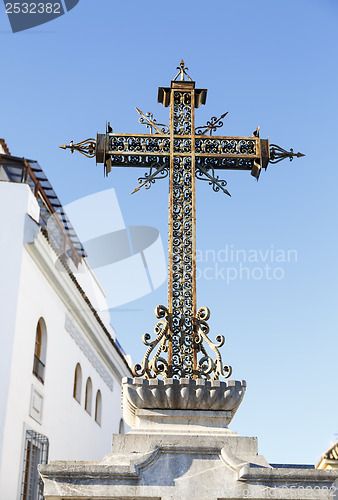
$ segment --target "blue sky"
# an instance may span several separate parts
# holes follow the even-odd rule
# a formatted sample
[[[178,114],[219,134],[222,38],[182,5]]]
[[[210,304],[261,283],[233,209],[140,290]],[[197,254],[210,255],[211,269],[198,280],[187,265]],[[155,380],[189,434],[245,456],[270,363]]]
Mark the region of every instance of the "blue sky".
[[[152,111],[159,122],[168,123],[168,110],[157,102],[157,86],[168,86],[182,57],[197,86],[208,89],[207,103],[196,111],[196,125],[202,125],[211,117],[229,111],[222,130],[223,135],[250,135],[260,124],[262,137],[269,137],[271,142],[306,154],[305,158],[269,166],[257,183],[248,172],[224,173],[232,199],[214,192],[207,183],[197,182],[197,246],[203,256],[208,249],[216,254],[225,248],[243,251],[241,256],[253,249],[265,256],[267,250],[296,251],[297,259],[281,263],[274,260],[270,266],[283,268],[283,279],[236,278],[228,283],[222,276],[198,280],[198,306],[207,305],[211,310],[211,338],[222,332],[228,339],[223,354],[224,361],[232,365],[234,378],[247,380],[248,387],[244,400],[230,427],[241,434],[259,436],[259,451],[272,463],[315,463],[338,434],[337,414],[338,410],[336,357],[337,351],[338,245],[336,224],[337,202],[337,93],[338,5],[335,0],[236,1],[216,0],[209,2],[174,0],[169,4],[152,1],[126,2],[80,0],[79,4],[67,14],[43,26],[13,35],[2,4],[0,9],[1,77],[1,137],[5,138],[12,154],[37,159],[64,204],[101,190],[114,187],[126,224],[154,226],[160,230],[165,246],[167,228],[168,180],[159,181],[149,190],[130,195],[143,171],[136,169],[118,169],[105,179],[102,167],[79,155],[66,153],[56,147],[71,140],[78,141],[104,131],[106,119],[110,121],[115,132],[142,132],[135,106],[145,112]],[[142,359],[144,352],[141,335],[155,326],[154,307],[160,303],[166,304],[166,284],[158,290],[112,313],[112,323],[125,350],[131,353],[135,362]],[[210,266],[234,267],[218,260]]]

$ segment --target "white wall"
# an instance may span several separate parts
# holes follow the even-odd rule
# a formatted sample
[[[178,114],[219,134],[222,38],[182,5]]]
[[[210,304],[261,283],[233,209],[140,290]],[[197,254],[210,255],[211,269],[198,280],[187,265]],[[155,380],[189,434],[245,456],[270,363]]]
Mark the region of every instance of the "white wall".
[[[121,377],[129,374],[127,369],[68,275],[57,271],[54,266],[57,256],[50,249],[48,242],[41,233],[34,239],[34,221],[26,219],[26,230],[24,224],[28,204],[32,202],[29,187],[23,184],[0,183],[0,218],[2,227],[9,212],[11,224],[6,244],[0,246],[1,269],[6,273],[6,288],[1,279],[0,298],[3,309],[2,316],[6,320],[1,332],[2,344],[6,347],[0,350],[1,379],[0,390],[4,434],[2,446],[2,461],[0,473],[0,497],[7,500],[16,499],[20,491],[23,457],[23,444],[25,429],[31,429],[49,438],[49,460],[98,460],[111,450],[111,434],[117,433],[121,417],[120,392]],[[44,318],[47,330],[47,346],[44,385],[32,374],[36,327],[40,317]],[[41,424],[29,415],[32,387],[42,395]],[[80,405],[73,397],[74,368],[79,361],[82,369],[82,396]],[[91,376],[93,387],[92,411],[91,417],[84,409],[86,379]],[[95,421],[95,396],[99,388],[102,395],[102,418],[100,427]],[[78,344],[65,327],[66,315],[70,318],[78,336]],[[23,234],[33,242],[23,246]],[[113,382],[113,390],[108,386],[107,379]],[[103,373],[109,374],[105,382]],[[3,404],[7,397],[7,405]]]
[[[2,456],[3,437],[12,358],[14,336],[17,314],[17,300],[19,285],[23,247],[24,224],[27,212],[31,212],[30,207],[35,201],[33,196],[28,186],[24,184],[14,184],[6,182],[0,182],[0,315],[1,319],[0,328],[1,347],[0,352],[0,424],[0,468]]]

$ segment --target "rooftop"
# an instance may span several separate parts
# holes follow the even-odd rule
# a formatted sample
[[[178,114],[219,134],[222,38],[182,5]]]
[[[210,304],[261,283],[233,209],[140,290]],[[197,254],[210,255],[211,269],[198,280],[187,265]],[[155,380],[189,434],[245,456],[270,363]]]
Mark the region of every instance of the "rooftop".
[[[321,457],[317,465],[316,466],[317,469],[337,469],[338,467],[338,442],[337,442],[331,446]]]
[[[72,260],[76,266],[86,254],[83,247],[76,234],[74,229],[49,181],[37,161],[27,159],[13,156],[9,154],[0,154],[0,181],[7,181],[28,184],[32,192],[36,198],[40,208],[40,225],[47,228],[49,238],[53,243],[60,255],[64,255]],[[4,140],[0,138],[1,150],[10,153]]]

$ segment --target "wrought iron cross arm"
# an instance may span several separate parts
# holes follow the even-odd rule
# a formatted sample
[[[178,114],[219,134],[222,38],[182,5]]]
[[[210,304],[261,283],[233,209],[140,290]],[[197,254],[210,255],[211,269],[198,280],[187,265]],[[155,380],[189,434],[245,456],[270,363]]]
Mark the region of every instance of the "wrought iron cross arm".
[[[168,135],[152,134],[131,134],[123,133],[119,134],[107,132],[106,134],[98,134],[96,142],[96,162],[105,164],[106,173],[108,174],[113,166],[151,167],[155,163],[162,164],[166,163],[170,154],[170,139]]]
[[[207,168],[211,168],[223,170],[250,170],[252,175],[258,180],[262,169],[266,169],[269,163],[277,163],[287,158],[301,157],[305,155],[301,153],[294,153],[292,148],[289,152],[274,144],[269,145],[269,139],[261,139],[257,130],[252,137],[246,137],[206,136],[202,135],[196,136],[195,143],[195,153],[197,166]]]
[[[196,165],[206,168],[211,168],[223,170],[250,170],[253,176],[258,179],[262,168],[266,169],[269,161],[269,143],[268,139],[262,139],[258,136],[246,137],[222,136],[211,136],[198,135],[195,139],[195,149]]]

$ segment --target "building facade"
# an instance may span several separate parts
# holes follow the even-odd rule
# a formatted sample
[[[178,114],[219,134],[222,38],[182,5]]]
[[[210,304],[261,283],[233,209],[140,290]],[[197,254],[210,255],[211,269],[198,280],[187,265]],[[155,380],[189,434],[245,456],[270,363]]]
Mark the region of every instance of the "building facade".
[[[119,345],[105,309],[105,295],[86,259],[85,252],[53,189],[38,163],[9,155],[5,142],[0,142],[0,218],[1,222],[0,247],[1,360],[0,445],[0,497],[7,500],[38,500],[42,498],[42,485],[37,472],[37,464],[57,460],[97,460],[110,451],[112,434],[124,432],[121,410],[121,379],[130,374],[128,359]]]
[[[317,465],[316,466],[317,469],[338,469],[338,442],[337,442],[329,448],[321,457]]]

